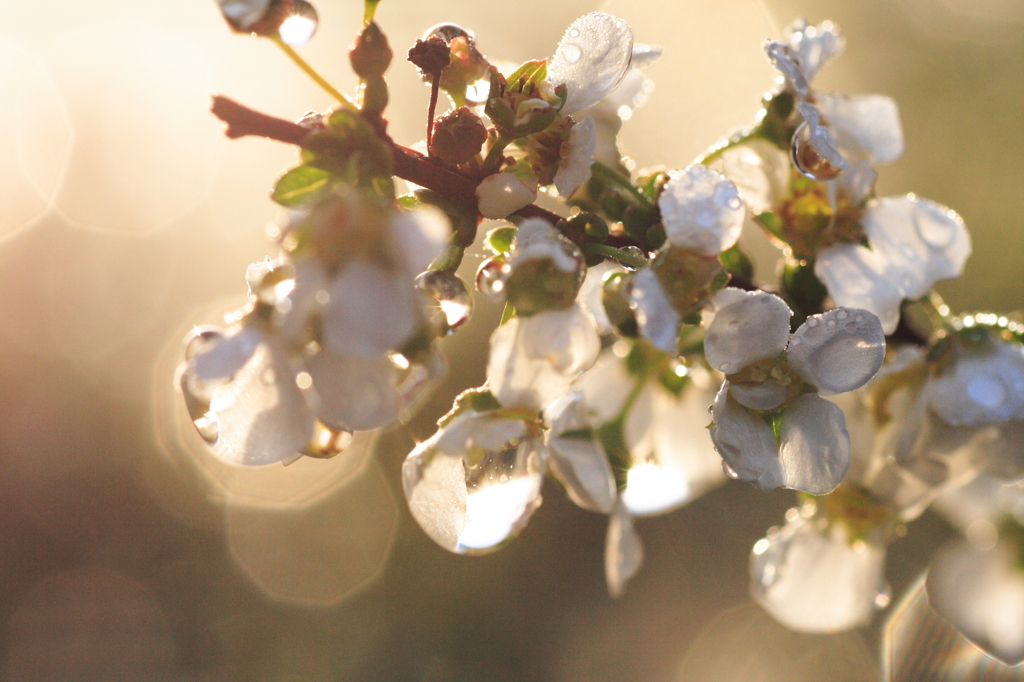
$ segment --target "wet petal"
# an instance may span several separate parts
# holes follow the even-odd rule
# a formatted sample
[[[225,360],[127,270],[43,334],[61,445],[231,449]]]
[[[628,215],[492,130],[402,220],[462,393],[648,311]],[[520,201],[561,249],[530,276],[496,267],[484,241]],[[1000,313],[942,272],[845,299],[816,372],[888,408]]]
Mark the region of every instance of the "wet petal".
[[[365,260],[353,259],[342,270],[330,286],[328,304],[324,307],[323,332],[324,341],[333,351],[345,355],[378,356],[399,347],[414,330],[419,320],[416,294],[411,280],[407,281],[392,274],[379,265]]]
[[[787,354],[790,367],[806,381],[816,387],[821,395],[833,395],[853,390],[863,385],[877,373],[885,357],[885,338],[880,321],[873,313],[859,309],[838,308],[808,318],[792,337]]]
[[[812,520],[798,516],[778,533],[755,544],[750,563],[753,596],[764,609],[785,626],[798,631],[814,633],[832,633],[868,625],[878,608],[876,599],[885,588],[883,574],[885,554],[884,547],[871,543],[851,543],[840,522],[827,529],[819,529]]]
[[[1016,343],[995,342],[981,354],[963,354],[942,374],[930,380],[923,393],[930,406],[944,421],[955,426],[973,426],[1024,419],[1024,347]]]
[[[488,385],[503,407],[521,407],[539,410],[565,393],[571,383],[596,361],[600,348],[600,341],[593,320],[581,306],[575,304],[565,310],[543,312],[526,318],[516,317],[495,330],[491,338],[490,356],[487,369]]]
[[[265,338],[263,333],[250,324],[235,328],[227,335],[204,336],[204,343],[189,360],[187,372],[196,379],[205,382],[230,379],[248,362],[259,345]]]
[[[918,298],[926,294],[936,281],[961,276],[965,262],[971,251],[971,241],[962,219],[953,211],[934,202],[909,194],[904,196],[883,198],[870,203],[862,219],[862,223],[872,248],[887,265],[889,276],[905,298]]]
[[[629,580],[635,575],[643,563],[644,555],[643,546],[635,530],[632,516],[626,511],[623,505],[619,503],[610,518],[605,550],[605,572],[610,595],[616,598],[620,596]]]
[[[679,315],[663,291],[657,276],[651,268],[644,268],[634,275],[630,289],[630,306],[635,312],[640,334],[658,348],[672,355],[677,353],[676,344],[681,320]]]
[[[450,223],[442,212],[431,207],[427,207],[409,211],[396,212],[389,225],[390,250],[398,256],[409,275],[414,276],[424,271],[444,250],[451,231]]]
[[[600,334],[609,334],[614,330],[607,315],[602,299],[602,288],[603,278],[611,271],[623,271],[622,267],[608,261],[605,261],[588,269],[584,282],[577,296],[578,302],[589,311],[594,320]]]
[[[763,43],[763,48],[773,65],[786,79],[790,85],[801,98],[805,98],[809,91],[809,80],[800,61],[798,52],[791,46],[780,42],[767,40]]]
[[[599,424],[611,420],[618,414],[635,384],[636,376],[628,372],[623,359],[615,354],[614,350],[610,348],[602,352],[594,366],[583,374],[577,385],[584,395],[584,400],[592,415],[591,422]]]
[[[570,498],[581,508],[605,514],[611,513],[616,499],[616,484],[603,449],[591,431],[591,424],[580,392],[572,392],[557,400],[545,410],[545,418],[550,424],[548,439],[551,468],[565,488]]]
[[[560,160],[554,179],[555,186],[560,196],[568,199],[591,175],[591,168],[594,158],[596,142],[596,129],[593,119],[587,118],[572,127],[569,133],[567,144],[567,152]]]
[[[726,150],[721,156],[721,170],[724,175],[735,183],[742,199],[755,213],[773,209],[781,203],[787,192],[790,178],[790,157],[775,145],[765,140],[755,140]]]
[[[745,407],[757,410],[772,410],[778,408],[785,400],[787,396],[787,388],[772,378],[758,384],[744,384],[730,383],[730,393],[731,397]]]
[[[484,178],[476,188],[475,192],[478,200],[478,210],[484,218],[501,219],[520,209],[533,203],[537,195],[536,189],[530,187],[519,178],[509,173],[497,173]]]
[[[902,155],[904,148],[903,132],[897,104],[892,98],[881,95],[856,95],[850,96],[825,93],[818,93],[816,102],[838,144],[842,148],[855,150],[867,155],[874,163],[891,163]]]
[[[890,334],[895,330],[900,318],[900,304],[904,296],[898,282],[892,280],[892,270],[880,254],[857,244],[839,244],[820,251],[815,263],[815,274],[825,285],[834,302],[840,306],[867,310],[878,317],[885,333]]]
[[[930,606],[951,623],[976,646],[1009,665],[1017,665],[1024,662],[1024,574],[1019,569],[1014,549],[1001,541],[991,548],[979,549],[964,541],[958,541],[940,551],[933,561],[925,582]]]
[[[795,399],[783,412],[780,445],[780,450],[785,487],[817,495],[828,494],[841,482],[850,465],[850,441],[842,411],[839,407],[815,394],[804,394]]]
[[[845,47],[845,39],[840,35],[839,28],[830,21],[826,21],[816,26],[810,25],[804,20],[799,20],[786,29],[787,40],[796,54],[803,73],[809,82],[822,66],[840,55]]]
[[[751,412],[729,397],[729,382],[725,381],[717,394],[712,410],[713,424],[710,429],[710,435],[716,449],[729,466],[736,478],[757,483],[764,492],[783,485],[785,480],[779,456],[779,448],[771,428],[757,413]]]
[[[295,380],[296,374],[285,350],[277,339],[269,338],[259,345],[248,362],[237,372],[231,383],[215,390],[209,409],[219,420],[219,437],[211,446],[214,453],[227,462],[251,466],[267,465],[294,460],[312,436],[314,416]]]
[[[388,357],[383,355],[373,358],[357,356],[345,356],[324,349],[306,361],[305,368],[311,378],[313,389],[317,397],[317,416],[326,424],[336,429],[353,430],[369,430],[384,426],[396,420],[399,412],[399,397],[394,384],[395,369]]]
[[[707,361],[714,368],[726,374],[732,373],[757,360],[775,357],[785,350],[789,340],[789,321],[793,313],[781,298],[764,292],[748,292],[728,287],[717,293],[712,300],[715,309],[713,318],[706,333],[704,347]]]
[[[594,105],[608,94],[619,84],[630,65],[633,43],[633,33],[625,21],[608,14],[594,12],[579,18],[568,27],[548,65],[548,81],[554,85],[566,84],[568,90],[567,99],[562,111],[569,113]]]
[[[666,183],[658,201],[667,238],[673,246],[687,249],[703,255],[714,256],[735,244],[741,232],[745,216],[745,208],[735,184],[716,171],[697,163],[679,171],[670,171]]]
[[[808,142],[817,155],[826,159],[836,169],[846,169],[849,163],[839,151],[828,128],[821,120],[821,114],[815,106],[804,102],[798,102],[796,106],[798,110],[803,117],[807,126],[809,137]]]

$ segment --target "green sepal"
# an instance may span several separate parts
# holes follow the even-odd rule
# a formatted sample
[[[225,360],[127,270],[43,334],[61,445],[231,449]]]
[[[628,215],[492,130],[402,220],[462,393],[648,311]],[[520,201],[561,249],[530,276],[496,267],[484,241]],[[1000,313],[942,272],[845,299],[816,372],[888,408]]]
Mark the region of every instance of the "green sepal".
[[[621,417],[600,425],[596,431],[597,437],[607,457],[615,479],[618,491],[622,491],[626,488],[628,472],[632,465],[632,457],[625,440],[625,420]]]
[[[533,60],[525,62],[505,79],[509,87],[520,92],[530,89],[530,86],[546,81],[547,77],[547,62],[545,58],[541,60]]]
[[[749,280],[753,278],[753,264],[747,254],[736,244],[719,254],[719,260],[725,270],[732,274]]]
[[[755,215],[755,220],[765,229],[771,234],[777,238],[782,239],[783,222],[781,217],[773,211],[764,211]]]
[[[316,194],[330,182],[331,175],[328,171],[305,164],[301,164],[289,170],[282,175],[276,183],[271,196],[274,201],[285,207],[292,207],[302,203]]]
[[[760,411],[752,410],[762,418],[762,419],[771,429],[777,446],[781,447],[782,411],[778,410],[768,411]]]
[[[491,229],[487,234],[484,243],[491,251],[497,255],[509,253],[511,251],[516,232],[516,228],[512,226],[505,226]]]
[[[464,391],[456,397],[451,410],[439,419],[437,423],[440,428],[447,425],[463,412],[467,410],[471,410],[480,413],[490,412],[501,409],[501,405],[490,391],[484,388],[475,388]]]

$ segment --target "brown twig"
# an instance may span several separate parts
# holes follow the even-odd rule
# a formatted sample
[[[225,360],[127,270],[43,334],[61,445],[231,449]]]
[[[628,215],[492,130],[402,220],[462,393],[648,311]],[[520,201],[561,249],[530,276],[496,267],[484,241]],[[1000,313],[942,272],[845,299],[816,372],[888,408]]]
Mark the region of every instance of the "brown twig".
[[[392,148],[393,169],[396,176],[475,209],[477,202],[475,191],[478,182],[440,166],[413,150],[396,144],[389,138],[385,138]],[[221,95],[213,95],[212,113],[227,124],[226,135],[232,139],[247,136],[258,136],[291,144],[299,145],[311,131],[300,125],[256,111]],[[515,212],[518,216],[543,218],[555,225],[562,219],[559,215],[535,205],[530,205]]]

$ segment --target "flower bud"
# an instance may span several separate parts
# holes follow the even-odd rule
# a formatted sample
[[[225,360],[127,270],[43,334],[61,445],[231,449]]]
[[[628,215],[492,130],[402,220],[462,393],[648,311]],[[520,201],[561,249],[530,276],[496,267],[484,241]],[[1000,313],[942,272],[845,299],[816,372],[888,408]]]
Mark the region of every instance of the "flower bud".
[[[446,164],[457,165],[464,163],[479,153],[487,137],[487,129],[480,118],[465,107],[461,107],[440,117],[435,120],[433,136],[429,149],[430,155],[438,158]]]
[[[354,72],[363,79],[376,78],[384,74],[391,62],[393,54],[386,37],[375,22],[371,22],[362,30],[349,52],[350,61]]]

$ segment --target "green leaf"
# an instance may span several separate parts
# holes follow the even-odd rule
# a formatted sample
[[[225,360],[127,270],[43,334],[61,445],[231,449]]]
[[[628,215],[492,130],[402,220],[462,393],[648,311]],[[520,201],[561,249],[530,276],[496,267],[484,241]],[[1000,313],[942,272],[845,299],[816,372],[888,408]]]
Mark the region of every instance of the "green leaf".
[[[724,268],[730,273],[749,280],[753,278],[753,265],[750,259],[737,244],[719,254],[719,260]]]
[[[288,207],[295,206],[307,200],[327,184],[330,180],[330,172],[304,164],[287,171],[277,182],[272,193],[272,199],[283,206]]]
[[[529,89],[529,86],[547,80],[547,61],[543,59],[528,61],[523,64],[507,77],[506,81],[510,88],[514,88],[521,91]],[[519,86],[522,79],[522,87]]]
[[[782,225],[782,219],[778,214],[772,211],[764,211],[755,216],[756,221],[772,234],[781,239]]]

